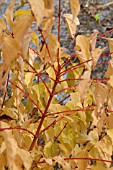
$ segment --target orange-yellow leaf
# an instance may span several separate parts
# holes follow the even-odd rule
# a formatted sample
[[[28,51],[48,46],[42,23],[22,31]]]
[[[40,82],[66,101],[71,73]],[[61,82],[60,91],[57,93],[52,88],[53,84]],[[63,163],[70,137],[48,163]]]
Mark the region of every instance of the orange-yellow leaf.
[[[79,13],[80,9],[80,5],[79,0],[70,0],[71,11],[73,16],[73,18],[77,17],[77,16]]]
[[[77,17],[73,18],[73,15],[71,14],[64,14],[64,15],[66,22],[67,28],[71,38],[74,38],[76,32],[76,28],[78,24],[79,26],[79,21]]]
[[[37,23],[37,28],[39,26],[42,21],[44,16],[45,16],[46,12],[45,14],[46,10],[45,12],[44,1],[42,0],[37,0],[39,1],[35,0],[28,0],[29,3],[31,7],[31,9],[33,13]]]
[[[16,0],[12,0],[9,6],[6,11],[6,17],[5,17],[8,24],[11,28],[12,30],[13,26],[13,22],[14,24],[13,17],[13,12]]]

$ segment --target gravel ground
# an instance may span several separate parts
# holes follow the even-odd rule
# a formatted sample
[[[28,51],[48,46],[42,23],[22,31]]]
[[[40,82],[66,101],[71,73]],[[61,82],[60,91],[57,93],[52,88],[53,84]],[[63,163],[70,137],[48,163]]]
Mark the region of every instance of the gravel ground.
[[[113,0],[80,0],[81,8],[79,16],[78,15],[80,22],[80,26],[78,26],[78,28],[76,36],[81,34],[87,36],[88,36],[92,33],[94,29],[96,29],[102,33],[108,31],[113,28]],[[64,22],[64,20],[62,17],[61,24],[61,45],[66,48],[71,49],[73,45],[73,41],[72,40],[69,36],[67,29]],[[101,77],[105,77],[105,72],[107,69],[107,65],[98,65],[93,72],[92,76],[96,78],[96,77],[101,78]],[[9,3],[10,5],[11,0],[0,0],[0,18],[3,18],[3,15],[8,5]],[[70,13],[69,2],[69,0],[61,0],[61,13],[62,15],[65,13]],[[102,40],[98,40],[97,45],[99,48],[106,46],[108,47],[108,43],[106,41]],[[55,0],[55,9],[57,13],[58,7],[58,0]],[[104,57],[98,62],[108,61],[109,59],[108,57]],[[57,34],[57,23],[56,23],[53,30],[54,30],[54,33]],[[18,8],[19,2],[21,1],[17,0],[16,4],[16,8]],[[111,33],[106,36],[110,37],[113,37],[113,33]],[[97,21],[96,22],[95,16],[99,16],[99,20]],[[27,2],[24,8],[28,8],[29,6]],[[109,47],[105,50],[108,52],[109,51]],[[109,4],[112,3],[111,5]]]

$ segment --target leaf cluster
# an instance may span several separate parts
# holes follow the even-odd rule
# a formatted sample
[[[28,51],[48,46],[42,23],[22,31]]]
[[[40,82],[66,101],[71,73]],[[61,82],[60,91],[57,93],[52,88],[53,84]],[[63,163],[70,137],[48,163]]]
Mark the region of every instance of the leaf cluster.
[[[15,6],[16,0],[13,0],[5,12],[5,20],[0,19],[0,106],[0,169],[3,170],[7,169],[12,170],[36,170],[47,169],[52,170],[56,169],[69,170],[75,169],[82,170],[92,169],[93,170],[112,170],[113,134],[113,54],[113,38],[105,38],[104,34],[101,38],[108,40],[111,56],[106,74],[106,78],[102,79],[92,79],[92,70],[96,67],[98,60],[106,48],[97,48],[96,43],[99,32],[96,30],[88,37],[81,35],[75,36],[79,22],[78,16],[80,9],[79,0],[70,0],[71,14],[61,14],[61,1],[58,2],[58,15],[54,14],[54,0],[29,0],[26,2],[22,0],[19,9],[15,11]],[[61,36],[61,20],[64,19],[70,36],[76,42],[68,54],[66,48],[62,47],[60,42]],[[58,36],[53,33],[54,24],[56,20],[58,25]],[[20,8],[26,4],[24,3],[29,3],[29,9]]]

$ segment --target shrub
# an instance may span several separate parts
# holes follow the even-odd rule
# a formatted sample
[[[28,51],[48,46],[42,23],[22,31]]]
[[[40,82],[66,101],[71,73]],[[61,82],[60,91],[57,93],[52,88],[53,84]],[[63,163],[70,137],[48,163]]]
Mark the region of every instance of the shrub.
[[[24,9],[14,10],[15,0],[13,0],[6,11],[5,20],[0,19],[0,36],[1,52],[0,75],[0,120],[0,144],[1,148],[0,153],[0,169],[18,170],[23,169],[29,170],[50,169],[62,169],[66,170],[77,169],[83,170],[88,169],[112,169],[112,167],[113,127],[112,123],[113,117],[113,63],[112,59],[113,43],[113,38],[105,38],[106,34],[99,36],[99,32],[96,30],[88,37],[81,35],[76,36],[76,30],[79,23],[78,15],[80,8],[79,0],[74,1],[70,0],[71,14],[61,14],[61,4],[60,0],[58,4],[58,14],[54,13],[54,4],[53,0],[27,0],[31,9]],[[111,58],[106,74],[106,78],[100,79],[98,78],[92,79],[92,70],[96,67],[98,60],[102,55],[106,48],[101,49],[96,47],[96,42],[97,38],[104,38],[109,42]],[[69,34],[72,40],[76,39],[76,43],[71,50],[61,47],[60,38],[61,40],[61,19],[65,20]],[[53,34],[53,27],[54,23],[58,18],[58,35]],[[32,28],[32,24],[36,25],[35,31]],[[21,5],[26,5],[23,0]]]

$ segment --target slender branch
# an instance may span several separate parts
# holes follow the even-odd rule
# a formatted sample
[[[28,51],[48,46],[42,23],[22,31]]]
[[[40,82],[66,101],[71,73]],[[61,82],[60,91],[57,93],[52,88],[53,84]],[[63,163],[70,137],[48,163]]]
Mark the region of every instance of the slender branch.
[[[74,78],[67,78],[69,79],[60,80],[59,83],[66,81],[67,83],[67,81],[76,80],[84,80],[81,78],[76,78],[78,79]]]
[[[56,141],[61,134],[62,132],[66,127],[68,123],[67,121],[62,129],[55,138],[54,142],[55,141]]]
[[[24,128],[23,128],[16,126],[14,127],[4,128],[0,128],[0,131],[10,130],[17,129],[25,131],[33,135],[34,137],[34,133]]]
[[[93,60],[91,59],[88,60],[83,62],[76,65],[77,66],[72,66],[72,67],[65,70],[60,73],[60,76],[62,76],[68,72],[75,69],[82,67],[85,67],[80,65],[82,65],[91,61]]]
[[[66,88],[63,88],[63,89],[56,92],[53,94],[55,95],[64,91],[64,90],[68,90],[73,88],[79,85],[77,84],[70,86]]]
[[[104,64],[108,65],[110,63],[108,62],[100,62],[96,64],[99,65],[103,64],[104,66]]]
[[[39,55],[39,53],[35,50],[33,48],[29,47],[29,49],[31,49],[35,54]]]
[[[26,60],[26,62],[35,72],[41,80],[45,86],[49,94],[50,94],[50,91],[48,87],[45,82],[40,75],[32,65]]]
[[[92,145],[90,149],[88,149],[88,151],[89,153],[94,146],[95,146],[98,141],[96,143]],[[105,133],[99,141],[100,141],[108,134]]]
[[[57,115],[65,113],[69,113],[70,114],[80,111],[91,111],[95,110],[91,108],[96,105],[90,105],[92,106],[88,106],[86,107],[73,110],[66,110],[52,113],[51,113],[46,116],[50,115],[54,115],[57,114]]]
[[[27,93],[21,88],[13,82],[9,80],[10,83],[14,86],[18,88],[21,92],[25,94],[25,96],[29,98],[29,99],[36,107],[40,112],[42,114],[44,113],[42,111],[32,98],[31,98],[29,94]]]
[[[54,95],[55,90],[57,85],[60,72],[58,70],[56,77],[56,82],[55,80],[54,84],[51,94],[50,92],[50,96],[46,107],[41,119],[38,127],[33,140],[29,150],[30,152],[33,148],[40,133],[40,130],[42,126],[44,120],[48,111],[50,105],[53,97]]]
[[[61,104],[67,99],[71,96],[69,95],[67,96],[58,103]]]
[[[41,28],[39,27],[38,26],[38,30],[41,34],[44,42],[46,46],[47,51],[51,61],[51,59],[52,59],[49,48],[48,49],[48,44],[47,44],[44,36]]]
[[[102,5],[98,5],[97,8],[98,9],[107,7],[111,5],[113,5],[113,2],[109,2],[109,3]]]
[[[112,29],[104,33],[99,35],[97,38],[98,39],[99,39],[106,36],[107,34],[113,32],[113,27]]]
[[[62,116],[59,118],[55,120],[41,131],[39,134],[41,134],[42,133],[48,129],[52,126],[53,126],[58,122],[65,118],[65,116],[68,116],[76,112],[77,110],[74,110],[70,111],[72,110],[68,111],[63,111],[54,113],[53,112],[53,116],[55,114],[61,114],[63,112],[65,113],[66,112],[68,113],[66,115]],[[86,111],[87,109],[86,108],[94,106],[97,106],[95,105],[91,105],[93,106],[89,106],[84,109],[86,110],[80,109],[82,110],[78,110],[79,111]],[[51,115],[52,115],[52,114],[48,114]]]
[[[75,158],[64,158],[65,161],[72,160],[76,160],[89,161],[93,161],[106,162],[113,163],[113,161],[108,160],[104,159],[97,158],[93,158],[87,157],[89,158],[84,158],[78,157],[80,158],[76,157],[78,158],[73,157]],[[36,163],[41,164],[46,163],[45,160],[44,161],[38,162]]]
[[[104,159],[96,158],[64,158],[64,160],[85,160],[83,161],[88,160],[92,160],[102,162],[106,162],[113,163],[113,161],[108,160]]]
[[[67,62],[66,60],[63,64],[62,62],[61,69],[67,65],[65,64],[68,64],[76,55],[77,54],[73,54],[70,59],[67,59]]]

